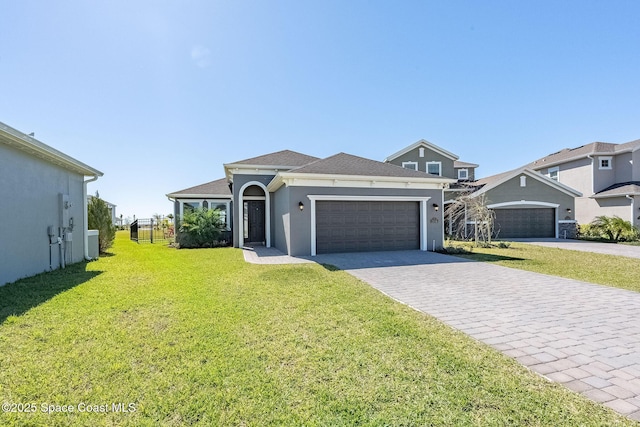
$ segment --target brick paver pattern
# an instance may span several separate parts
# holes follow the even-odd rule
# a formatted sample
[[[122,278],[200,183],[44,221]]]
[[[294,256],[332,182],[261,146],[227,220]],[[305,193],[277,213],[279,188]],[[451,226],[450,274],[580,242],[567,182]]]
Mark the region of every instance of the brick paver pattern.
[[[404,251],[368,253],[320,255],[313,258],[317,262],[335,265],[366,282],[393,298],[430,315],[515,359],[532,370],[546,377],[636,420],[640,420],[640,293],[530,272],[433,253]]]

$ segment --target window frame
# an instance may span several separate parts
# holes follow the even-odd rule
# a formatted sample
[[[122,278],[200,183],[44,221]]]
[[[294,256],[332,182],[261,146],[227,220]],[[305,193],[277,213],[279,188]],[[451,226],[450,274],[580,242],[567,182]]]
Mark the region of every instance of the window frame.
[[[427,161],[426,164],[426,172],[430,174],[438,176],[442,176],[442,162],[440,161]],[[436,174],[429,172],[429,165],[437,165],[438,167],[438,173]]]
[[[402,167],[405,168],[418,171],[418,162],[410,161],[405,161],[407,162],[402,162]],[[414,168],[408,167],[409,165],[414,166]]]
[[[461,168],[457,170],[458,180],[468,180],[469,178],[469,172],[468,168]],[[463,177],[461,176],[461,172],[465,172],[465,176]]]
[[[611,156],[599,156],[598,159],[598,169],[601,170],[612,170],[613,168],[612,161],[613,157]],[[605,161],[607,162],[607,166],[603,166],[603,165],[604,160]]]
[[[560,170],[559,166],[554,166],[556,167],[552,167],[548,168],[547,176],[551,179],[555,181],[559,182],[559,174]],[[553,174],[551,173],[555,173],[555,177],[551,175]]]

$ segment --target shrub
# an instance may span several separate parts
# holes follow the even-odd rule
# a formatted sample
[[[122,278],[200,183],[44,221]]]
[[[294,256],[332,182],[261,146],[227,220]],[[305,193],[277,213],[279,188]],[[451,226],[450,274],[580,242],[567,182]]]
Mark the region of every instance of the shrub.
[[[107,249],[111,247],[114,241],[116,232],[116,228],[113,222],[107,204],[101,199],[96,191],[96,195],[90,199],[87,209],[88,215],[88,229],[99,230],[99,252],[104,253]]]
[[[610,217],[606,216],[598,216],[590,223],[585,226],[584,225],[580,227],[581,236],[595,238],[602,238],[613,241],[622,241],[637,240],[640,234],[637,228],[632,225],[630,221],[626,221],[617,216]]]
[[[216,209],[208,209],[198,208],[198,209],[185,213],[182,218],[179,225],[179,232],[176,240],[180,248],[192,248],[213,247],[223,245],[219,240],[222,232],[225,228],[225,224],[221,217],[220,211]]]

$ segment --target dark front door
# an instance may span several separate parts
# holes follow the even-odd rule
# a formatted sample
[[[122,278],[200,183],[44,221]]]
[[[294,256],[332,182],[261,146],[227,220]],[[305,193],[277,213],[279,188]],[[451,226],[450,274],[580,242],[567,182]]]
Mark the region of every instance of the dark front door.
[[[245,231],[245,240],[248,242],[258,243],[259,242],[265,242],[265,200],[257,200],[255,201],[249,201],[245,202],[245,213],[247,220],[247,228]]]

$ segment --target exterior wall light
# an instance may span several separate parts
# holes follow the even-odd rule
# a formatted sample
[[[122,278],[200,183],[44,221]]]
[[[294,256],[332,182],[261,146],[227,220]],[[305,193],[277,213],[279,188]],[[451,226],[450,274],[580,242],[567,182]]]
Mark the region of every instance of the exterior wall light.
[[[567,208],[566,210],[569,214],[570,212],[571,214],[572,210],[571,208]]]
[[[439,209],[439,205],[435,203],[433,205],[434,210],[437,212]]]
[[[302,201],[300,201],[298,205],[298,206],[301,212],[302,211],[304,210],[304,205]]]

